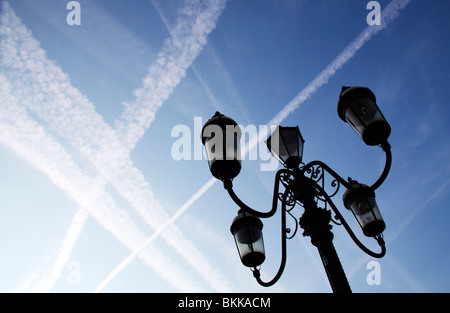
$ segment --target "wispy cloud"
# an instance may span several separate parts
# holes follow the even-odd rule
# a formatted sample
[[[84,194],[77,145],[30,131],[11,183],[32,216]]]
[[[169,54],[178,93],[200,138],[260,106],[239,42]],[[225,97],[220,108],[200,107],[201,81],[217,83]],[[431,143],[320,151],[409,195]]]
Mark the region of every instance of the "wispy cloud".
[[[94,191],[99,195],[108,196],[104,188],[106,183],[110,182],[120,195],[136,209],[147,223],[154,228],[162,227],[169,217],[160,204],[155,198],[142,174],[134,167],[129,157],[129,149],[123,146],[123,142],[116,136],[116,132],[96,113],[93,106],[79,91],[72,87],[66,74],[45,56],[45,51],[40,48],[38,43],[5,2],[4,7],[2,35],[2,65],[22,105],[42,119],[50,131],[54,132],[68,140],[73,148],[94,166],[93,175],[100,178],[101,184]],[[208,272],[210,264],[173,224],[168,232],[162,238],[172,247],[215,289],[222,291],[227,290],[227,279],[223,277],[213,282]],[[184,75],[179,69],[189,63],[185,57],[179,60],[168,54],[166,59],[158,59],[174,66],[175,70],[170,73],[170,78],[176,81],[175,74]],[[119,218],[125,214],[119,207],[100,216],[105,219]],[[210,12],[219,12],[208,6],[205,10],[211,14],[201,15],[202,19],[192,18],[197,21],[202,20],[208,22],[208,18],[218,18]],[[206,30],[197,22],[193,24],[192,32],[199,32],[206,35]],[[160,104],[147,109],[147,117],[154,116]],[[137,141],[146,129],[141,123],[138,127],[139,133],[132,136]],[[193,37],[191,45],[196,47],[207,38]],[[138,256],[146,256],[151,249],[154,257],[161,256],[149,247]],[[78,197],[86,197],[86,193],[72,194],[74,200],[78,201]],[[182,50],[176,50],[180,55],[197,56],[192,51],[184,54]],[[133,249],[143,244],[135,245],[140,241],[133,238]],[[127,232],[122,232],[121,242],[130,246],[123,238]],[[69,192],[75,186],[71,185],[62,190]],[[93,185],[86,176],[85,186]],[[218,7],[224,2],[210,2]],[[137,94],[145,94],[146,90],[142,89]],[[118,229],[131,229],[131,227],[125,228],[119,225]],[[143,85],[150,82],[148,76]],[[64,163],[59,171],[64,172]],[[118,231],[113,227],[110,232]],[[13,143],[6,141],[10,147]],[[211,26],[205,29],[212,30]],[[92,192],[87,194],[94,196]],[[174,87],[170,82],[169,86]]]

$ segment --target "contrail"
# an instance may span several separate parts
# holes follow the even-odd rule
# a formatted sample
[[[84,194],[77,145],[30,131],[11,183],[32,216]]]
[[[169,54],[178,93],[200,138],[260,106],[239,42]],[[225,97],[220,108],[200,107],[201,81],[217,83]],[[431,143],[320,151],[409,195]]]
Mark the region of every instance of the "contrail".
[[[315,78],[271,120],[267,125],[278,125],[291,113],[295,110],[313,94],[320,88],[328,82],[330,78],[350,60],[373,36],[385,28],[398,17],[400,10],[405,8],[412,0],[394,0],[381,12],[382,20],[382,24],[379,26],[369,26],[355,38],[316,78]]]
[[[136,249],[114,269],[100,284],[94,291],[94,293],[100,292],[112,279],[129,265],[133,262],[136,257],[141,252],[149,245],[158,237],[172,224],[198,199],[214,184],[215,180],[213,177],[205,185],[200,188],[198,192],[191,197],[179,210],[158,229],[147,239],[145,243]]]
[[[109,181],[116,189],[141,215],[148,224],[155,228],[159,228],[169,217],[150,191],[149,186],[140,172],[133,166],[129,156],[129,152],[117,138],[114,132],[95,111],[89,101],[71,86],[67,76],[56,66],[45,58],[45,51],[39,48],[39,43],[31,37],[30,33],[15,15],[9,7],[5,5],[8,16],[8,22],[13,23],[12,27],[3,29],[8,32],[2,42],[2,64],[9,73],[8,77],[13,83],[22,104],[35,113],[46,122],[51,130],[68,139],[75,148],[88,160],[94,164],[104,182]],[[162,237],[199,273],[206,282],[220,291],[229,290],[226,283],[227,279],[221,276],[209,275],[207,269],[211,267],[208,262],[177,228],[171,228],[171,233]],[[23,41],[22,47],[29,50],[24,54],[18,54],[16,39]],[[29,57],[36,58],[29,60],[20,60]],[[208,13],[212,9],[207,6]],[[10,32],[16,32],[12,37]],[[182,62],[188,62],[183,57]],[[203,20],[208,16],[202,16]],[[175,60],[169,58],[172,63]],[[78,196],[83,197],[81,192]]]
[[[2,106],[0,106],[0,140],[18,154],[43,173],[69,197],[75,201],[82,208],[88,208],[91,216],[95,219],[121,243],[129,249],[134,250],[145,241],[145,235],[124,211],[117,207],[113,199],[104,192],[101,181],[97,184],[89,177],[82,173],[80,167],[76,165],[62,146],[46,133],[43,127],[31,118],[26,111],[20,104],[21,99],[13,94],[13,86],[0,74],[0,94],[2,98]],[[200,291],[203,289],[195,286],[186,274],[168,258],[152,247],[148,247],[140,256],[142,260],[178,290],[187,292],[193,289]],[[45,286],[47,282],[43,282],[36,287],[38,291]],[[30,286],[21,286],[25,288]]]
[[[227,100],[222,100],[222,104],[224,102],[233,103],[246,120],[250,120],[244,106],[242,98],[232,80],[228,71],[224,67],[215,50],[208,42],[204,48],[207,50],[202,52],[209,57],[208,58],[214,68],[214,71],[218,73],[216,79],[221,79],[219,84],[228,98]],[[223,106],[220,101],[213,93],[207,83],[208,80],[204,79],[197,68],[197,64],[191,64],[190,68],[193,72],[193,73],[199,81],[208,98],[216,111],[223,111]],[[169,33],[173,35],[173,29],[164,13],[158,0],[151,0],[151,2]],[[229,112],[230,106],[228,103],[227,109]]]
[[[368,26],[317,76],[294,98],[276,115],[270,120],[267,126],[276,125],[280,124],[294,111],[303,103],[311,97],[316,91],[327,83],[329,79],[351,59],[364,45],[368,41],[376,34],[387,27],[387,25],[394,21],[399,14],[400,10],[405,8],[412,0],[394,0],[381,12],[383,21],[381,26]],[[189,208],[193,204],[188,201],[179,208],[171,220],[171,223],[175,222],[177,218]],[[264,139],[264,136],[256,135],[250,141],[247,148],[245,149],[246,153],[253,149],[256,145]],[[210,179],[196,194],[196,199],[200,198],[205,193],[206,193],[213,184]],[[126,258],[116,269],[122,270],[128,263]],[[150,243],[157,237],[156,235],[149,238],[148,243]],[[164,229],[168,226],[164,224]],[[157,230],[158,234],[162,232]]]
[[[437,198],[442,195],[443,192],[448,191],[448,187],[450,184],[450,179],[448,179],[442,183],[429,194],[422,203],[415,200],[413,205],[405,210],[410,213],[402,221],[402,223],[396,225],[396,227],[390,231],[388,240],[386,238],[386,244],[388,245],[393,242],[403,233],[406,228],[417,215],[425,209]],[[368,255],[364,255],[357,260],[354,260],[353,265],[348,271],[348,277],[350,278],[358,272],[371,259]],[[411,284],[411,282],[417,282],[412,275],[411,275],[405,270],[398,274],[414,288],[418,292],[423,292],[423,287],[416,283]],[[402,196],[408,197],[412,190],[416,190],[417,186],[411,183]],[[426,195],[421,195],[422,199]],[[392,260],[391,256],[388,260]]]
[[[379,26],[368,26],[318,75],[295,97],[276,114],[267,124],[268,127],[281,124],[286,118],[323,86],[328,83],[329,79],[351,59],[355,56],[358,51],[377,33],[384,29],[398,17],[400,10],[405,8],[412,0],[394,0],[381,12],[382,20],[382,24]],[[252,138],[247,145],[246,151],[250,151],[259,143],[266,138],[265,136],[259,135]]]
[[[189,5],[190,15],[194,15],[196,18],[185,19],[170,30],[171,36],[165,43],[163,50],[159,53],[158,58],[154,64],[150,68],[147,75],[143,81],[143,87],[134,91],[136,99],[132,102],[125,102],[125,109],[122,115],[122,120],[116,122],[116,128],[125,145],[132,150],[138,141],[143,135],[155,117],[155,113],[169,97],[175,88],[186,75],[186,71],[192,64],[202,50],[207,41],[207,37],[211,31],[215,29],[219,17],[225,8],[226,0],[214,0],[206,2],[204,7],[195,3]],[[191,34],[186,34],[186,30],[191,30]],[[163,22],[168,26],[168,21]],[[155,6],[159,11],[159,6]]]
[[[50,270],[46,268],[40,268],[30,275],[15,288],[15,292],[27,292],[32,291],[40,293],[49,291],[58,280],[63,272],[67,263],[69,260],[75,245],[78,240],[80,235],[84,229],[85,223],[90,215],[89,209],[79,208],[72,219],[70,226],[66,233],[66,235],[59,248],[58,254],[53,263]],[[7,143],[8,147],[11,143]],[[7,141],[1,139],[0,141]]]
[[[30,1],[20,1],[26,4],[26,8],[30,10],[44,21],[50,26],[58,30],[67,40],[83,50],[87,55],[122,79],[132,84],[141,80],[143,76],[142,70],[148,68],[149,63],[156,55],[157,51],[144,39],[132,32],[124,25],[122,25],[120,20],[110,15],[102,8],[101,1],[90,1],[88,5],[84,5],[82,10],[83,24],[74,32],[72,27],[67,27],[66,23],[61,19],[63,3],[55,5],[55,0],[48,0]],[[127,5],[131,6],[135,4],[130,1]]]
[[[402,223],[397,226],[392,232],[389,239],[388,243],[392,242],[400,236],[403,232],[407,225],[409,225],[416,215],[426,208],[429,204],[431,202],[441,195],[441,193],[447,189],[450,184],[450,179],[449,179],[443,183],[437,188],[434,191],[424,202],[420,205],[415,204],[414,207],[409,210],[410,214],[404,219]]]

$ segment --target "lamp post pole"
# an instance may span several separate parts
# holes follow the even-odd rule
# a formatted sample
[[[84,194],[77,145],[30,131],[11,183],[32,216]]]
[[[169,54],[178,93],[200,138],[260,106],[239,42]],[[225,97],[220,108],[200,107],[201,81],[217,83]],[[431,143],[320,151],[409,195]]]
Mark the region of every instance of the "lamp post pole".
[[[300,219],[300,226],[304,231],[303,235],[311,237],[311,243],[318,249],[323,265],[325,269],[333,292],[336,293],[351,293],[351,289],[344,271],[332,241],[334,236],[331,231],[332,225],[330,225],[331,217],[331,212],[323,208],[319,208],[314,200],[315,194],[309,186],[300,186],[301,190],[301,195],[299,201],[303,202],[304,212]],[[307,184],[307,179],[304,178],[300,180]]]

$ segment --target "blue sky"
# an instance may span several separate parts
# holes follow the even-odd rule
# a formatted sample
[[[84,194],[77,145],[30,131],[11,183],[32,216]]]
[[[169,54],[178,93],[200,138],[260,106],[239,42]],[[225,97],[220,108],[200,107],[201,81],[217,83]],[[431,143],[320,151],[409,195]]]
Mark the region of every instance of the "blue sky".
[[[368,285],[369,263],[374,260],[356,247],[342,227],[333,226],[334,242],[353,292],[446,292],[450,291],[448,214],[450,159],[448,90],[449,72],[449,1],[397,0],[381,2],[381,26],[368,26],[366,1],[248,0],[153,0],[143,1],[103,0],[79,1],[81,25],[68,25],[66,18],[69,13],[66,0],[2,0],[0,32],[0,247],[2,251],[0,292],[331,292],[317,250],[300,233],[288,242],[288,262],[283,276],[274,288],[259,287],[250,271],[240,263],[229,227],[238,209],[219,182],[211,178],[206,159],[198,160],[199,128],[218,110],[244,125],[298,125],[305,139],[304,161],[322,160],[343,176],[371,185],[385,166],[383,150],[367,146],[337,115],[336,104],[342,85],[370,87],[377,97],[377,102],[391,126],[392,169],[385,183],[377,191],[377,201],[387,225],[384,235],[388,254],[379,261],[381,273],[380,285]],[[235,191],[253,208],[266,212],[271,204],[275,171],[261,171],[261,164],[268,164],[267,154],[258,153],[258,159],[244,159],[241,173],[234,181]],[[263,222],[267,258],[260,271],[265,281],[275,276],[280,260],[279,215]],[[180,138],[173,130],[188,129],[187,138],[191,144],[191,157],[176,161],[172,148]],[[342,191],[333,199],[360,239],[375,251],[378,247],[372,239],[364,238],[352,216],[342,205]],[[259,143],[255,149],[266,151]]]

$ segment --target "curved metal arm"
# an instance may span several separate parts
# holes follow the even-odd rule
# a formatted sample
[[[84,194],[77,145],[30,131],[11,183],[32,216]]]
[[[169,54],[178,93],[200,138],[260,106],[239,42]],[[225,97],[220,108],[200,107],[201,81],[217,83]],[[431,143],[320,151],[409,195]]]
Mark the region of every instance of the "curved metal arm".
[[[317,165],[321,167],[325,170],[341,184],[345,186],[348,190],[352,188],[349,183],[333,170],[329,166],[324,163],[320,161],[312,161],[304,166],[304,167],[300,169],[300,173],[304,175],[306,171],[313,169]],[[386,155],[386,161],[384,169],[382,173],[378,179],[370,188],[375,191],[386,179],[390,170],[392,162],[392,156],[390,143],[386,142],[380,146],[385,151]]]
[[[277,209],[278,197],[280,177],[283,174],[288,174],[291,172],[286,169],[281,169],[277,172],[275,180],[272,208],[269,212],[260,212],[253,209],[248,206],[243,202],[240,199],[235,193],[232,187],[232,180],[224,180],[224,187],[228,192],[230,196],[233,200],[243,211],[253,215],[257,217],[263,218],[267,218],[272,216],[276,213]]]
[[[381,258],[386,254],[386,249],[384,241],[381,236],[375,237],[377,241],[381,248],[381,253],[376,253],[367,248],[356,236],[340,212],[327,193],[323,190],[321,186],[314,182],[314,187],[318,189],[320,193],[324,196],[332,208],[334,212],[337,219],[339,219],[349,235],[358,247],[362,250],[367,254],[373,257],[377,258]]]
[[[281,230],[282,250],[282,254],[281,263],[278,271],[274,278],[271,281],[267,282],[262,281],[260,277],[260,270],[255,267],[253,270],[253,274],[259,284],[264,287],[269,287],[275,284],[279,279],[282,275],[286,264],[287,255],[286,240],[287,242],[286,233],[286,198],[288,193],[287,189],[283,195],[282,201],[281,224]]]
[[[387,176],[390,170],[392,162],[392,158],[391,147],[390,145],[387,141],[385,144],[381,145],[382,149],[385,151],[386,155],[386,162],[385,167],[381,175],[377,181],[370,187],[373,190],[375,190],[383,183]]]

